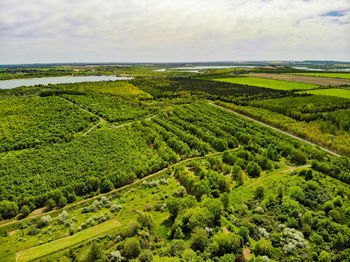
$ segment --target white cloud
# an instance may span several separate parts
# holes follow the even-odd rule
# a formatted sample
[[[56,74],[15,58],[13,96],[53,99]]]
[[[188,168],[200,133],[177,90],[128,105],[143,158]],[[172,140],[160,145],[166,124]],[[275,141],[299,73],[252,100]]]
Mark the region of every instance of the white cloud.
[[[350,4],[348,0],[269,0],[219,0],[215,1],[207,0],[93,0],[0,0],[0,63],[58,62],[89,61],[183,61],[285,59],[297,60],[308,59],[325,59],[350,60]],[[332,11],[342,12],[343,16],[323,16]]]

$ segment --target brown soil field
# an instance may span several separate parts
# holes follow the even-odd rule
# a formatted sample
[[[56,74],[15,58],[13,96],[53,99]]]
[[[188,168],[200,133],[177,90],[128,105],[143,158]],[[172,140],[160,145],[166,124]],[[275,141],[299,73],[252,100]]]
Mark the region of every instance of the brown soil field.
[[[281,74],[259,73],[251,73],[249,74],[244,74],[243,76],[257,77],[264,78],[294,82],[298,82],[303,83],[312,84],[324,86],[333,86],[348,85],[350,84],[350,80],[348,79],[329,78],[323,77],[312,76],[290,75]]]

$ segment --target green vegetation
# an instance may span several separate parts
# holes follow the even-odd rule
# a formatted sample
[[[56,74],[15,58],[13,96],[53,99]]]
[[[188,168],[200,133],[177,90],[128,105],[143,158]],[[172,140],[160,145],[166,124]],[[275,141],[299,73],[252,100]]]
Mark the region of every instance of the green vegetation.
[[[350,74],[348,73],[292,73],[295,75],[300,75],[311,76],[326,77],[337,78],[350,79]]]
[[[307,91],[299,92],[300,93],[304,93],[316,95],[331,96],[339,97],[344,98],[350,99],[350,90],[348,89],[344,89],[331,88],[327,89],[319,89]]]
[[[284,90],[288,91],[293,90],[300,90],[313,89],[318,87],[316,85],[301,83],[277,80],[268,79],[253,77],[235,77],[233,78],[227,78],[213,79],[216,81],[231,83],[243,85],[262,87],[267,88],[279,90]]]
[[[213,103],[255,118],[346,155],[350,155],[350,138],[349,99],[325,96],[307,95],[288,91],[210,80],[228,78],[233,70],[207,70],[200,74],[167,72],[153,73],[154,67],[97,67],[90,69],[77,67],[81,73],[124,71],[139,76],[130,81],[69,84],[29,87],[0,91],[0,117],[2,121],[0,143],[3,147],[0,155],[0,261],[194,261],[198,262],[255,261],[345,261],[349,258],[350,242],[350,160],[347,156],[337,157],[267,126],[256,123],[222,108],[217,107]]]

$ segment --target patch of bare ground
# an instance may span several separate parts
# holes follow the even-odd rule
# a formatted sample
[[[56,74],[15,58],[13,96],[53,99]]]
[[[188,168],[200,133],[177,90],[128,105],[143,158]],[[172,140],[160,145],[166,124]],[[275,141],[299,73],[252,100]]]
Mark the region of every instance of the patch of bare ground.
[[[244,76],[257,77],[271,79],[288,81],[293,82],[298,82],[302,83],[313,84],[323,86],[333,86],[348,85],[350,84],[350,80],[348,79],[332,78],[322,77],[312,76],[292,75],[280,74],[260,73],[252,73],[243,75]]]
[[[245,259],[249,259],[251,256],[250,249],[248,248],[244,248],[243,250],[243,254]]]

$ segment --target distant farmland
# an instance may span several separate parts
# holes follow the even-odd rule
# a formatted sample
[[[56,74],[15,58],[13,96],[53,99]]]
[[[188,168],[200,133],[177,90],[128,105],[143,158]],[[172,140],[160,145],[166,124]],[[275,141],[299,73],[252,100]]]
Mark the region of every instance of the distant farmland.
[[[324,86],[332,86],[349,85],[350,83],[350,79],[343,79],[331,77],[322,77],[307,75],[284,74],[279,74],[257,73],[252,73],[254,74],[244,75],[246,76],[264,78],[294,82],[304,83],[317,85]]]
[[[302,83],[289,82],[287,81],[275,80],[267,79],[252,77],[237,77],[233,78],[230,78],[214,79],[214,81],[226,82],[231,83],[261,87],[280,90],[304,90],[317,88],[319,86],[315,85]]]
[[[333,96],[345,98],[349,98],[350,100],[350,90],[333,88],[331,89],[323,89],[311,90],[299,92],[297,93],[305,93],[317,95]]]
[[[350,73],[293,73],[293,75],[298,75],[309,76],[324,77],[337,78],[346,79],[350,79]]]

